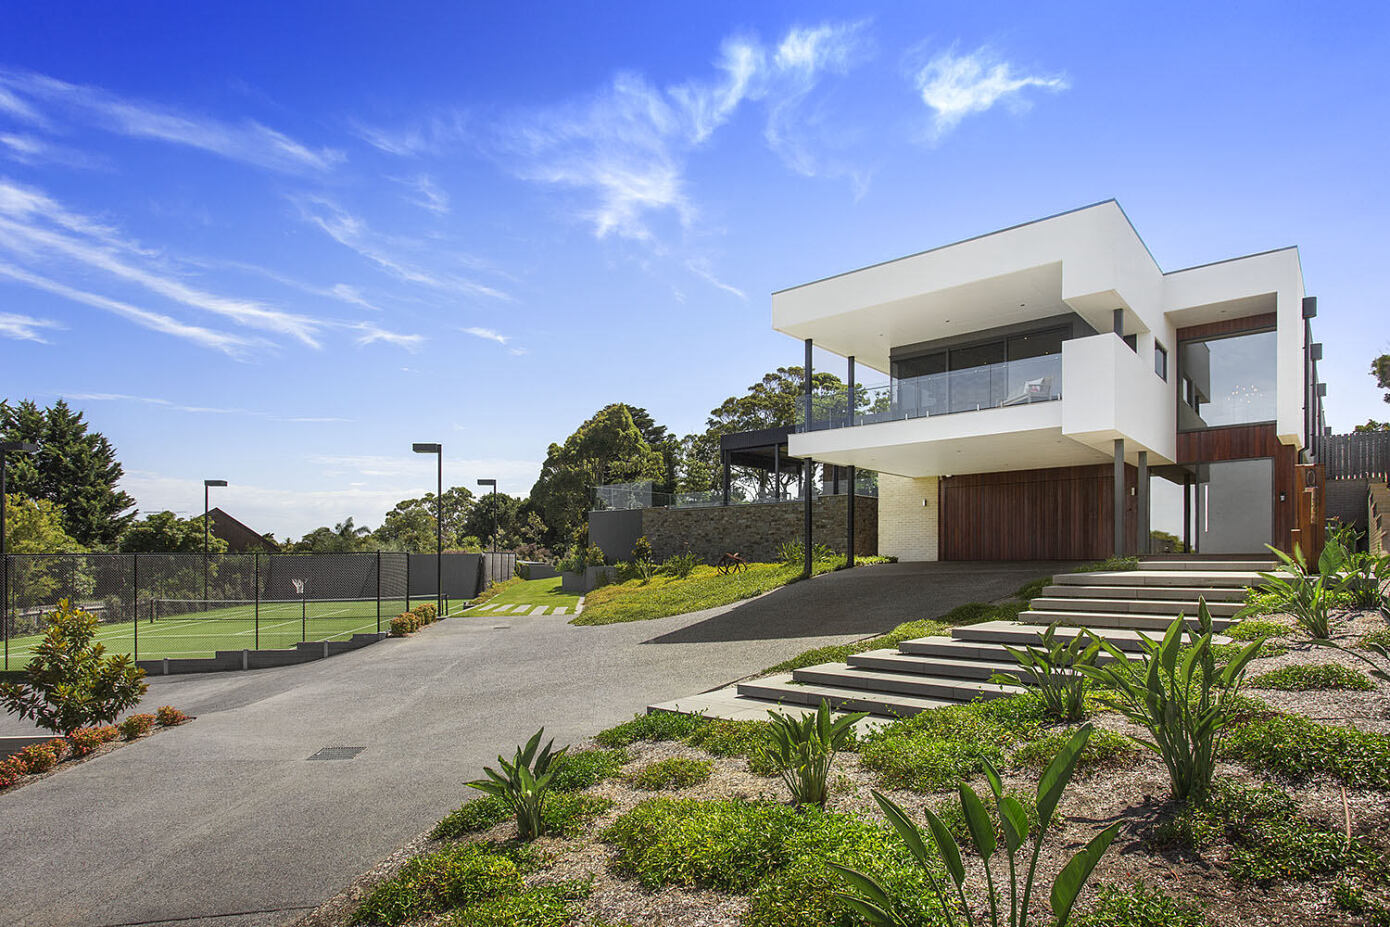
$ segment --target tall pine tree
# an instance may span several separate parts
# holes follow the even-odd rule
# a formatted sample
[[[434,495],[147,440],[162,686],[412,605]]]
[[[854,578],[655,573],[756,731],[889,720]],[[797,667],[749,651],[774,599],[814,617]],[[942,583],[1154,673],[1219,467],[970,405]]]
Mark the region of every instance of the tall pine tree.
[[[37,454],[13,456],[9,463],[9,490],[35,500],[46,500],[62,507],[62,529],[86,548],[114,548],[118,536],[134,516],[134,499],[116,487],[124,472],[109,441],[98,432],[89,430],[81,412],[74,411],[61,399],[46,409],[27,399],[15,405],[0,400],[0,438],[31,442],[40,446]]]

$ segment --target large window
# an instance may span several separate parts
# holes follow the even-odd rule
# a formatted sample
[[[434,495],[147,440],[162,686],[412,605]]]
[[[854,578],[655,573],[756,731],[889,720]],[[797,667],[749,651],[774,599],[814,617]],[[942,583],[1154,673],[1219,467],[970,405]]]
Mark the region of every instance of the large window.
[[[1183,386],[1179,410],[1179,429],[1185,431],[1232,425],[1273,421],[1276,416],[1276,332],[1269,331],[1210,339],[1185,341],[1179,345],[1179,363]]]

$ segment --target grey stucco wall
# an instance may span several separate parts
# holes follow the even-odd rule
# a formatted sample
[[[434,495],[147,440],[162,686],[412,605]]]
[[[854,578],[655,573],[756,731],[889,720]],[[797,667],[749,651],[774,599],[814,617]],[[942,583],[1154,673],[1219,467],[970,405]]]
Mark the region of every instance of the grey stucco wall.
[[[600,547],[608,559],[615,562],[629,560],[637,539],[643,535],[643,512],[652,510],[631,509],[591,511],[588,516],[589,543]]]
[[[641,532],[648,538],[657,561],[688,551],[711,563],[725,553],[738,553],[748,561],[776,561],[778,545],[790,540],[800,540],[804,531],[804,510],[802,501],[693,508],[653,508],[641,510]],[[846,550],[847,496],[823,496],[815,501],[813,512],[813,540],[841,552]],[[859,495],[856,499],[856,553],[861,555],[877,554],[878,499]]]

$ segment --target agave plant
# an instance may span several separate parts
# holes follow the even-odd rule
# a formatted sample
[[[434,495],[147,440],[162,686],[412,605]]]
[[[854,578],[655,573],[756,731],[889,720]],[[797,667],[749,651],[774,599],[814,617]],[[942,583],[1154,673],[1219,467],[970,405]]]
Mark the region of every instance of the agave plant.
[[[1151,733],[1152,740],[1134,739],[1159,754],[1168,770],[1174,799],[1201,798],[1210,785],[1222,739],[1235,716],[1237,695],[1247,666],[1263,642],[1252,641],[1218,672],[1212,650],[1212,619],[1204,599],[1199,599],[1198,618],[1200,637],[1195,637],[1181,614],[1171,623],[1162,640],[1156,643],[1141,633],[1142,663],[1135,671],[1124,665],[1124,655],[1107,640],[1100,644],[1117,661],[1102,667],[1084,665],[1077,668],[1105,690],[1096,697]],[[1189,647],[1184,653],[1184,636]]]
[[[1029,811],[1019,799],[1004,795],[1000,775],[986,759],[984,766],[1003,831],[1008,873],[1008,927],[1026,927],[1041,847],[1058,802],[1072,776],[1080,754],[1093,731],[1089,723],[1079,728],[1048,765],[1038,783],[1035,810],[1039,827],[1027,869],[1020,882],[1019,855],[1029,837]],[[924,809],[930,831],[931,851],[923,833],[902,808],[876,790],[873,796],[914,859],[923,869],[951,927],[957,924],[957,909],[963,911],[967,925],[976,924],[964,887],[965,873],[960,847],[949,828],[929,807]],[[1068,861],[1051,885],[1050,898],[1055,927],[1065,927],[1078,893],[1122,826],[1117,822],[1106,827]],[[959,786],[960,799],[972,845],[984,862],[991,925],[999,925],[1003,900],[990,865],[999,848],[995,830],[982,800],[966,783]],[[908,921],[896,912],[892,898],[873,877],[836,863],[826,863],[854,892],[837,895],[875,927],[906,927]],[[951,882],[949,887],[934,875],[933,856],[941,861]]]
[[[1100,643],[1087,633],[1079,633],[1068,641],[1058,640],[1056,634],[1058,624],[1054,623],[1040,633],[1041,647],[1017,648],[1005,645],[1008,652],[1024,671],[1024,678],[1004,673],[995,674],[990,681],[1005,684],[1031,683],[1051,716],[1065,723],[1075,723],[1084,719],[1087,677],[1076,669],[1079,665],[1094,665],[1101,650]]]
[[[543,728],[536,732],[524,746],[519,746],[511,763],[499,755],[500,773],[489,767],[483,767],[488,778],[469,782],[468,786],[503,800],[514,811],[520,840],[531,840],[544,834],[543,810],[553,775],[558,767],[556,762],[566,753],[569,747],[553,750],[553,739],[540,749],[540,741],[544,732]]]
[[[868,714],[864,712],[847,714],[833,721],[828,702],[823,699],[815,712],[797,718],[769,711],[771,723],[761,752],[778,770],[797,805],[814,805],[823,809],[828,798],[828,777],[835,755],[852,737],[854,724]]]

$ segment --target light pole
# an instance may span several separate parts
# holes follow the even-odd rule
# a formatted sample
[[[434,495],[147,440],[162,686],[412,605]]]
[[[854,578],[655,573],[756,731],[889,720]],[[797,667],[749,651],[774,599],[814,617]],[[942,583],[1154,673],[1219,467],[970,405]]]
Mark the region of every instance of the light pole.
[[[203,610],[207,609],[210,547],[209,512],[209,489],[213,487],[225,487],[229,485],[226,480],[204,479],[205,494],[204,515],[204,547]]]
[[[36,453],[39,449],[38,444],[22,441],[0,441],[0,578],[0,627],[3,627],[4,651],[4,667],[8,670],[9,634],[8,561],[5,548],[7,480],[6,469],[8,455],[13,452],[20,453]]]
[[[414,443],[411,448],[414,452],[423,454],[432,453],[437,455],[437,509],[436,513],[437,529],[436,569],[437,589],[437,616],[443,618],[442,593],[442,535],[443,513],[442,486],[442,444],[436,443]]]
[[[496,502],[497,484],[496,479],[477,479],[477,486],[490,486],[493,506],[494,526],[490,543],[492,558],[491,568],[489,572],[489,580],[493,579],[493,574],[496,569],[496,539],[498,531],[499,516]]]

